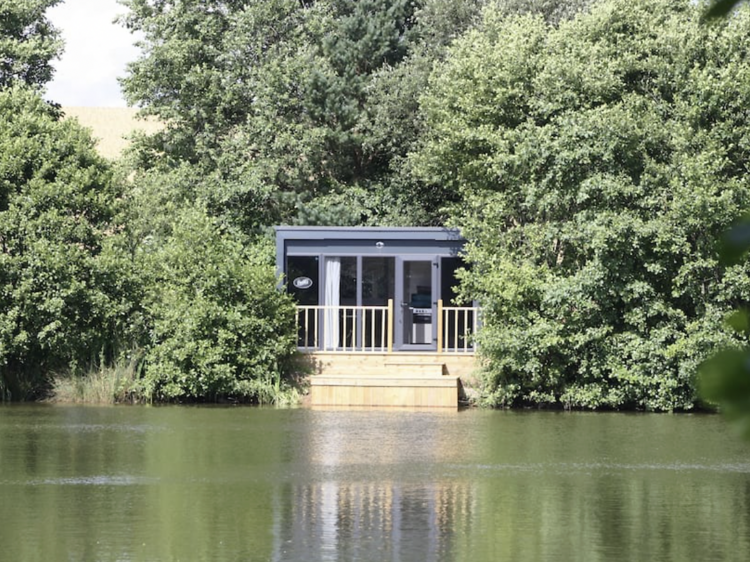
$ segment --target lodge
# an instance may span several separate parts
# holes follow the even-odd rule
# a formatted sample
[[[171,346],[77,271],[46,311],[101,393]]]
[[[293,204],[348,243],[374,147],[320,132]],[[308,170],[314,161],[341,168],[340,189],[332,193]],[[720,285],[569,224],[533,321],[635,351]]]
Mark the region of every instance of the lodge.
[[[457,273],[464,265],[461,254],[465,241],[457,230],[443,228],[363,227],[276,227],[277,262],[280,278],[297,303],[297,343],[301,355],[314,374],[311,378],[311,400],[316,405],[432,406],[437,404],[456,408],[461,377],[473,369],[474,339],[479,323],[479,311],[474,302],[457,302]]]

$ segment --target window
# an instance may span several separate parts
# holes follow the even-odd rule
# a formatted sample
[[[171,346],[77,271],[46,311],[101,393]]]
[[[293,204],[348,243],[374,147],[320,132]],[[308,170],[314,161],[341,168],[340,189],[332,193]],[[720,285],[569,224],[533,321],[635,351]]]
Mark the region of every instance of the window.
[[[315,256],[287,256],[287,290],[295,299],[299,305],[306,306],[319,305],[319,258]],[[307,348],[315,346],[319,321],[317,311],[306,309],[298,309],[297,313],[298,331],[298,346]]]

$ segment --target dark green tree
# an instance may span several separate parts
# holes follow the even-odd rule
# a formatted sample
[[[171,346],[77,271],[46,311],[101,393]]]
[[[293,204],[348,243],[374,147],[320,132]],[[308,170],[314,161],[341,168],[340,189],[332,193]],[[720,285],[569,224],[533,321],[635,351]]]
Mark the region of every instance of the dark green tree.
[[[127,26],[144,33],[143,56],[132,64],[123,83],[128,100],[168,123],[165,131],[140,143],[140,167],[177,167],[188,162],[205,181],[201,190],[211,213],[228,216],[243,231],[278,222],[310,224],[440,224],[445,203],[455,200],[455,194],[428,187],[412,175],[405,156],[414,150],[422,131],[417,101],[435,61],[441,59],[448,44],[477,21],[483,0],[362,0],[355,2],[336,0],[211,1],[177,0],[156,3],[143,0],[127,0],[131,13],[124,20]],[[579,0],[555,4],[530,0],[502,3],[503,12],[540,11],[555,22],[581,9],[587,2]]]
[[[0,210],[0,393],[15,399],[39,396],[51,373],[87,367],[101,357],[110,358],[116,353],[118,334],[126,334],[129,305],[122,274],[123,263],[111,252],[110,241],[120,227],[114,219],[119,192],[113,182],[108,164],[96,153],[90,134],[72,121],[62,120],[60,113],[28,89],[15,86],[0,92]]]
[[[614,0],[595,4],[589,13],[554,28],[538,17],[506,17],[490,7],[481,26],[456,42],[446,63],[437,68],[422,104],[430,130],[424,147],[411,162],[426,183],[461,193],[453,221],[471,241],[467,255],[474,268],[466,277],[466,291],[482,302],[486,313],[481,347],[488,360],[484,389],[486,402],[496,405],[530,403],[585,407],[630,407],[659,410],[686,409],[694,406],[696,366],[714,350],[736,338],[722,327],[722,319],[735,305],[750,298],[746,262],[727,270],[719,263],[715,239],[750,203],[747,168],[750,133],[745,112],[750,102],[750,16],[742,11],[728,23],[700,26],[702,8],[684,0]]]
[[[354,3],[321,1],[309,4],[291,0],[228,2],[175,1],[156,4],[135,0],[126,3],[132,12],[125,20],[128,27],[144,32],[143,57],[131,65],[123,84],[127,99],[167,122],[166,130],[143,144],[141,166],[175,166],[185,162],[196,166],[196,173],[213,174],[212,184],[222,193],[209,206],[245,210],[244,227],[287,220],[307,203],[319,197],[338,196],[347,187],[359,184],[382,164],[365,150],[358,127],[361,114],[366,105],[368,77],[383,66],[397,63],[405,55],[413,6],[404,0],[375,0]],[[349,202],[340,203],[340,212],[351,212]],[[358,211],[346,220],[361,220]]]

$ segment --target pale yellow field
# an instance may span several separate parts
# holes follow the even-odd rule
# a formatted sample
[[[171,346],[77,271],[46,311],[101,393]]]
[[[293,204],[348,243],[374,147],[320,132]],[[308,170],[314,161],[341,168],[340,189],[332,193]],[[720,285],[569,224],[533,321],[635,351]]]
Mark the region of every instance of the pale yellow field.
[[[136,118],[137,109],[131,108],[76,107],[62,107],[66,117],[75,118],[84,126],[92,130],[93,136],[97,141],[97,149],[104,157],[112,159],[117,158],[130,143],[128,138],[135,131],[143,131],[147,133],[153,133],[164,127],[160,122],[151,119],[147,120]]]

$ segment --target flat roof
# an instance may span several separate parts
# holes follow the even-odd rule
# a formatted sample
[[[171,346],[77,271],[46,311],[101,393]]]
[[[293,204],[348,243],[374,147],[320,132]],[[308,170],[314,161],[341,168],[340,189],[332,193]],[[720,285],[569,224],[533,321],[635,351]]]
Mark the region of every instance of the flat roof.
[[[336,227],[314,226],[275,226],[277,238],[287,239],[340,240],[363,240],[375,238],[380,238],[390,240],[464,240],[458,229],[443,227]]]

